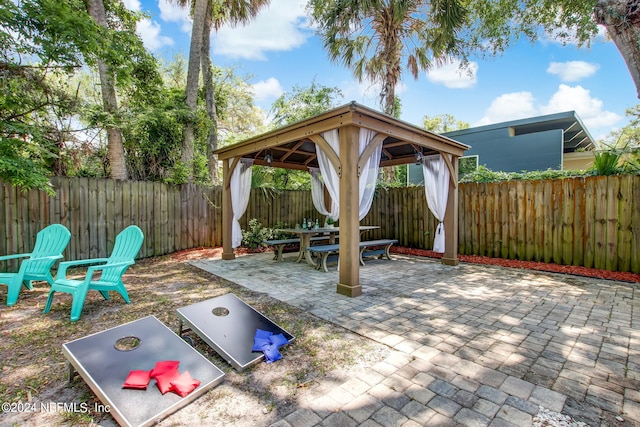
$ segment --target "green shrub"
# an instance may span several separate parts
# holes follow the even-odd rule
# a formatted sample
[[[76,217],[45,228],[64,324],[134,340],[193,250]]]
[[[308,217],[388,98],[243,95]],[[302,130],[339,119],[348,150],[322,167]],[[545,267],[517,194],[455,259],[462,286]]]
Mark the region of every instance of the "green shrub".
[[[580,170],[552,170],[552,169],[541,171],[504,172],[499,171],[497,172],[491,170],[484,166],[480,165],[475,171],[466,174],[460,179],[459,183],[478,183],[495,182],[517,180],[542,180],[589,176],[592,172]]]
[[[292,237],[290,236],[292,235],[279,231],[281,229],[290,228],[288,224],[283,222],[277,222],[274,227],[273,229],[268,229],[271,231],[271,235],[270,239],[284,239]]]
[[[612,175],[617,173],[621,170],[617,167],[621,157],[621,155],[619,152],[612,150],[600,152],[595,154],[594,160],[594,164],[593,168],[596,175]]]
[[[250,249],[254,249],[265,246],[264,241],[270,238],[271,232],[268,228],[264,228],[257,219],[254,218],[249,221],[248,230],[242,230],[242,235],[243,237],[242,244]]]
[[[624,162],[622,168],[625,173],[634,174],[640,174],[640,148],[633,150],[626,158]]]
[[[242,230],[242,235],[243,237],[242,244],[248,248],[253,249],[266,246],[263,240],[278,239],[283,239],[289,237],[286,233],[277,230],[289,227],[287,223],[279,222],[275,224],[274,228],[264,227],[262,225],[255,217],[249,221],[248,230]]]

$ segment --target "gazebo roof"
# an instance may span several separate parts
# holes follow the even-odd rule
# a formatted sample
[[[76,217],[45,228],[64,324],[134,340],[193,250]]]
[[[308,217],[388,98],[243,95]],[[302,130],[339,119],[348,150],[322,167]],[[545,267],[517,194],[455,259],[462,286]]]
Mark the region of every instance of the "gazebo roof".
[[[255,165],[266,165],[265,156],[270,153],[273,159],[270,166],[283,168],[305,170],[309,167],[318,167],[314,138],[324,132],[345,126],[352,125],[376,131],[383,136],[381,166],[401,165],[414,162],[416,151],[426,155],[446,152],[460,158],[468,146],[452,139],[420,128],[359,104],[352,102],[308,119],[300,121],[219,149],[215,151],[220,160],[238,157],[253,158]]]
[[[369,171],[371,157],[381,155],[380,166],[390,166],[415,162],[417,152],[423,155],[442,154],[436,160],[439,164],[436,179],[445,178],[448,169],[448,185],[435,193],[448,196],[441,199],[445,204],[446,214],[441,219],[444,225],[444,233],[439,234],[445,241],[442,263],[450,265],[457,265],[458,208],[457,173],[458,158],[463,155],[468,146],[449,138],[427,131],[353,102],[346,105],[215,151],[223,165],[224,182],[222,187],[223,247],[222,258],[226,260],[234,259],[232,240],[238,237],[237,216],[242,216],[244,209],[242,204],[248,194],[249,187],[240,183],[251,169],[239,161],[243,158],[254,159],[253,164],[303,170],[318,165],[315,144],[323,154],[323,169],[328,169],[332,180],[333,191],[340,208],[339,272],[338,293],[353,297],[363,294],[359,281],[360,237],[359,226],[363,201],[361,192],[363,171]],[[239,200],[240,207],[238,212],[233,210],[234,197]],[[264,160],[268,154],[274,160],[268,163]],[[361,129],[370,130],[373,135],[362,133]],[[323,134],[338,129],[337,139],[335,133]],[[366,178],[377,177],[367,172]],[[325,154],[330,165],[324,163]]]

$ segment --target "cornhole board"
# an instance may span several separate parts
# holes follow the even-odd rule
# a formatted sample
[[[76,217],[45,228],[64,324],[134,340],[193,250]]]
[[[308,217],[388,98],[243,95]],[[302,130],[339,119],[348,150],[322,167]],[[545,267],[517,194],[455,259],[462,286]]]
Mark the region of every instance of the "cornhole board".
[[[296,338],[233,294],[233,292],[224,295],[177,309],[177,315],[179,319],[179,335],[182,335],[183,331],[190,329],[196,334],[239,372],[265,358],[263,352],[252,352],[253,340],[257,329],[269,331],[275,334],[282,334],[291,342]]]
[[[154,316],[148,316],[132,322],[125,324],[63,344],[63,352],[69,363],[69,381],[73,376],[75,370],[80,375],[103,404],[106,409],[121,426],[149,426],[185,406],[207,391],[220,383],[224,377],[224,373]],[[175,360],[180,362],[178,369],[181,373],[188,370],[192,377],[201,381],[200,386],[183,398],[172,392],[162,395],[152,378],[146,390],[123,389],[122,385],[129,374],[131,370],[150,370],[154,368],[156,361]],[[136,347],[129,350],[118,350],[115,345],[121,338],[136,337],[139,343]]]

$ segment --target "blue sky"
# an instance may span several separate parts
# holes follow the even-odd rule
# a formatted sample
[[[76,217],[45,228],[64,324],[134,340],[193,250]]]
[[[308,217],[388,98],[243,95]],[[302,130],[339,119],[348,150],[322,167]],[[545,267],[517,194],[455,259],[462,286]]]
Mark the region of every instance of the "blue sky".
[[[571,110],[575,110],[596,140],[629,123],[624,111],[639,103],[634,85],[623,59],[613,43],[599,36],[588,48],[579,48],[570,44],[565,46],[550,40],[541,40],[534,45],[525,39],[502,55],[491,59],[477,59],[471,63],[471,75],[460,72],[454,64],[422,74],[417,81],[407,74],[396,91],[402,102],[402,119],[421,126],[424,115],[450,114],[475,126]],[[270,6],[253,22],[246,27],[224,28],[212,36],[212,60],[215,65],[236,67],[236,74],[252,76],[250,82],[254,88],[256,104],[267,112],[275,99],[295,86],[307,87],[314,78],[318,84],[340,88],[344,96],[344,103],[355,101],[379,110],[376,89],[357,82],[349,70],[330,62],[318,38],[309,26],[304,12],[306,0],[272,0]],[[179,52],[188,57],[191,23],[187,12],[166,0],[123,0],[129,9],[145,11],[151,17],[139,24],[138,31],[148,49],[158,56],[170,59]]]

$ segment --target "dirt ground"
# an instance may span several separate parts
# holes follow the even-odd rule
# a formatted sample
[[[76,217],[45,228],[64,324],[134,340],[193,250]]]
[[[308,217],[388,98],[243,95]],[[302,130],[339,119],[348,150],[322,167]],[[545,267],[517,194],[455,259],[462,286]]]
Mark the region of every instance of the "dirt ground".
[[[172,330],[177,331],[178,323],[174,309],[231,292],[296,336],[295,342],[282,348],[283,359],[272,364],[260,363],[240,373],[236,371],[193,333],[194,346],[226,374],[222,383],[161,422],[165,426],[199,425],[222,426],[266,426],[294,411],[301,402],[321,396],[333,387],[385,358],[389,351],[386,347],[259,293],[248,291],[234,284],[190,266],[185,262],[191,259],[214,256],[219,252],[214,249],[181,252],[170,256],[141,260],[128,271],[124,278],[132,303],[127,306],[117,294],[106,302],[96,291],[88,295],[80,321],[73,323],[69,321],[71,297],[57,292],[50,314],[42,314],[48,293],[47,283],[35,283],[33,291],[23,290],[15,307],[5,307],[6,287],[0,285],[0,340],[0,403],[9,403],[0,414],[0,426],[83,425],[115,426],[116,422],[108,413],[92,410],[99,401],[79,375],[68,385],[66,361],[61,351],[63,343],[153,314]],[[58,403],[86,405],[89,411],[67,411],[54,407]],[[41,402],[55,404],[52,411],[24,411],[30,407],[39,407]]]
[[[7,404],[0,413],[0,426],[38,426],[42,425],[105,426],[118,425],[108,413],[92,409],[99,401],[79,375],[68,385],[66,362],[61,350],[63,343],[150,315],[154,316],[176,332],[179,324],[174,309],[231,292],[296,336],[296,341],[282,349],[283,359],[273,364],[262,363],[239,373],[193,334],[194,346],[226,374],[222,383],[177,412],[161,421],[162,426],[202,425],[217,426],[266,426],[286,416],[307,400],[321,396],[350,377],[366,370],[389,354],[388,348],[259,293],[253,292],[186,264],[189,260],[221,256],[221,248],[198,248],[162,257],[140,260],[127,273],[124,278],[132,303],[127,306],[117,294],[106,302],[96,291],[88,295],[80,322],[69,322],[71,298],[66,294],[56,294],[51,313],[42,313],[49,289],[46,283],[36,283],[32,291],[23,290],[16,306],[6,308],[6,286],[0,286],[0,403]],[[639,274],[605,272],[599,270],[481,257],[460,256],[461,261],[494,264],[509,267],[545,270],[634,282],[640,282]],[[71,405],[87,405],[90,411],[68,411],[54,407],[60,403]],[[394,248],[394,252],[426,256],[438,256],[430,252],[404,248]],[[42,402],[55,405],[51,411],[24,411],[29,407],[37,407]]]

